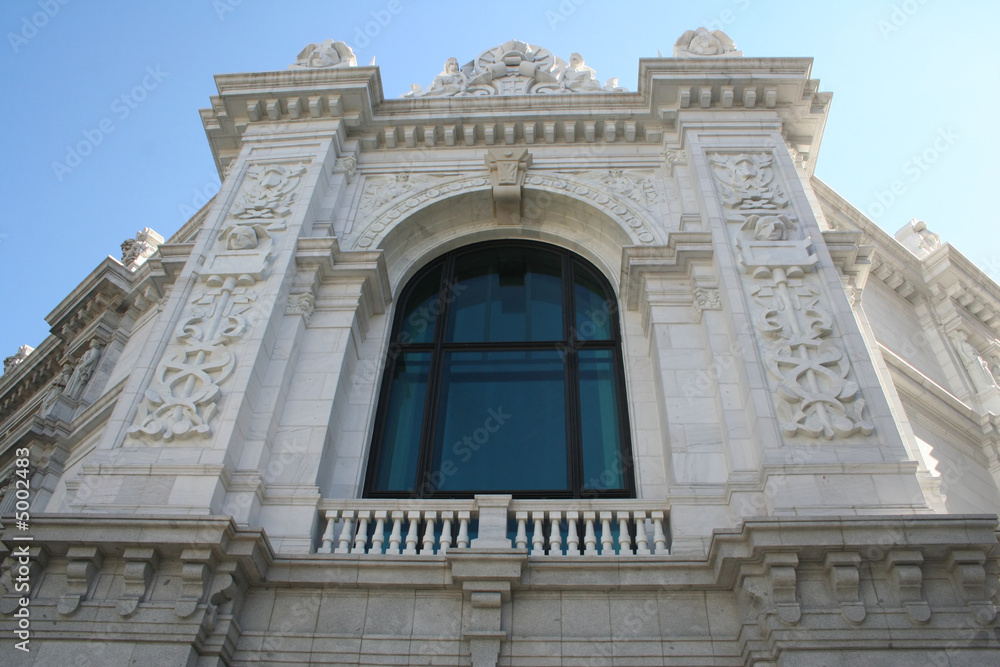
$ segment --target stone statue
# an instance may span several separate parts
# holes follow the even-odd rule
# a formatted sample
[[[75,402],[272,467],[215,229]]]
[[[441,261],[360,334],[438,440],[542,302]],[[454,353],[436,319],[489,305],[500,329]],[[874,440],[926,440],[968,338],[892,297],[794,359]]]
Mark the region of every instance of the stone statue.
[[[51,383],[43,399],[41,407],[38,415],[45,416],[51,412],[57,398],[63,393],[73,373],[73,364],[67,363],[62,366],[60,373]]]
[[[569,92],[576,92],[599,91],[603,90],[596,76],[596,72],[591,68],[586,66],[583,58],[578,52],[571,53],[569,64],[558,73],[557,78],[561,90]]]
[[[328,39],[321,43],[310,43],[298,54],[295,64],[289,65],[289,69],[317,69],[341,67],[353,67],[357,66],[356,56],[350,46],[344,42]]]
[[[93,374],[102,352],[99,340],[95,338],[90,341],[88,350],[82,355],[66,385],[65,392],[69,397],[75,400],[79,399],[86,385],[89,381]]]
[[[715,57],[720,56],[735,57],[742,56],[742,52],[738,51],[733,41],[723,32],[719,30],[710,31],[700,26],[697,30],[688,30],[679,38],[675,44],[673,53],[674,57]]]
[[[998,388],[997,382],[986,360],[981,356],[976,348],[969,343],[967,333],[959,330],[951,337],[977,392]]]
[[[27,356],[35,349],[27,345],[22,345],[14,355],[9,356],[4,359],[4,373],[10,372],[26,359]]]
[[[453,96],[466,94],[470,79],[460,67],[457,58],[451,57],[446,60],[443,70],[434,80],[429,89],[422,94],[425,96]],[[420,94],[410,89],[413,95]]]

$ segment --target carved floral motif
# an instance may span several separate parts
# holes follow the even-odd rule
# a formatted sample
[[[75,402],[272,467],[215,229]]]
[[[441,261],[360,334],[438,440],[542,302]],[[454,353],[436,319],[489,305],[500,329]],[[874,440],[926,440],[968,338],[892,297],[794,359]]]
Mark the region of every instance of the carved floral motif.
[[[610,192],[621,198],[628,199],[645,208],[649,208],[658,201],[658,194],[651,177],[651,172],[634,170],[611,169],[609,170],[598,170],[580,173],[582,177],[601,184]]]
[[[248,289],[246,283],[253,280],[239,281],[231,276],[225,278],[217,277],[209,278],[207,291],[195,297],[189,309],[190,314],[181,324],[175,337],[176,343],[158,366],[155,376],[139,407],[137,417],[129,432],[133,436],[143,435],[164,440],[211,436],[212,431],[210,422],[222,392],[220,386],[233,372],[236,360],[230,347],[247,332],[248,324],[246,314],[256,298],[256,293]]]
[[[753,317],[762,338],[762,351],[767,369],[777,383],[775,399],[782,430],[787,435],[829,439],[873,432],[873,426],[864,415],[865,402],[858,386],[851,378],[850,364],[834,333],[833,317],[811,271],[817,260],[809,240],[804,236],[788,206],[789,200],[774,175],[771,154],[744,154],[735,155],[711,155],[710,160],[723,203],[732,213],[728,219],[734,243],[734,252],[749,277],[746,287],[756,308]]]

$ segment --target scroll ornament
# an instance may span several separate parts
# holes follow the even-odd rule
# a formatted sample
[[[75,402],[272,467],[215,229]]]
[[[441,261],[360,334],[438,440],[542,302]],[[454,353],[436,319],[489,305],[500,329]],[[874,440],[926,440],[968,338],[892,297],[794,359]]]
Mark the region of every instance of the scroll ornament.
[[[744,154],[735,155],[712,155],[710,161],[724,205],[732,212],[727,221],[741,225],[733,233],[735,254],[746,272],[751,275],[748,291],[756,309],[753,320],[766,341],[762,348],[766,367],[777,383],[775,399],[782,430],[786,435],[829,439],[872,434],[873,426],[864,413],[865,403],[857,383],[852,380],[849,361],[834,335],[833,318],[811,273],[817,259],[788,205],[789,199],[776,179],[770,154]]]

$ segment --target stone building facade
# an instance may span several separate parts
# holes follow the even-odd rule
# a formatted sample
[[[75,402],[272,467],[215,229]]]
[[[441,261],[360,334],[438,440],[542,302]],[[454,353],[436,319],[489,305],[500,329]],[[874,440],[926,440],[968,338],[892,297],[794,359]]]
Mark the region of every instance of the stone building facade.
[[[812,174],[831,98],[810,75],[810,58],[745,58],[722,32],[685,32],[671,57],[640,59],[637,92],[600,80],[577,53],[567,59],[517,40],[487,50],[465,65],[451,58],[429,86],[385,100],[377,67],[360,66],[342,41],[309,45],[286,71],[217,76],[218,94],[201,114],[223,185],[217,196],[169,239],[146,229],[124,243],[122,261],[107,258],[47,317],[53,335],[9,358],[0,382],[0,470],[4,475],[0,639],[8,664],[67,665],[419,664],[438,665],[982,665],[1000,662],[997,614],[997,514],[1000,510],[1000,287],[917,220],[891,238]],[[474,296],[476,280],[493,287],[466,311],[487,338],[462,339],[453,321]],[[499,391],[507,402],[475,417],[457,407]],[[460,382],[457,359],[463,354],[494,365]],[[529,332],[507,338],[504,321]],[[551,323],[561,335],[531,334]]]

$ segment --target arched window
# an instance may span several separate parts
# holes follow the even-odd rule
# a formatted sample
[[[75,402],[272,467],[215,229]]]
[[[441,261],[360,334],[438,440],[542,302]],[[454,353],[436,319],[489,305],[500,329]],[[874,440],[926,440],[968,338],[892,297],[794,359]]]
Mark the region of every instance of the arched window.
[[[566,250],[538,243],[490,242],[461,248],[431,262],[406,285],[398,303],[376,419],[365,494],[372,497],[469,497],[476,493],[510,493],[517,497],[632,497],[634,490],[616,301],[607,282],[592,265]]]

